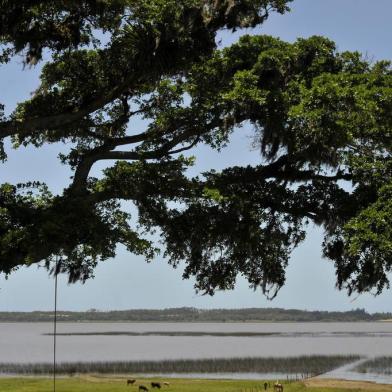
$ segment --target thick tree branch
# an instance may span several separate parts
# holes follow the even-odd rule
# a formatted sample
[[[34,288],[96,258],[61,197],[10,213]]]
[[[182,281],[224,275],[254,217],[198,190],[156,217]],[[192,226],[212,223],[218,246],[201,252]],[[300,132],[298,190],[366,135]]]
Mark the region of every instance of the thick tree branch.
[[[86,184],[89,173],[95,162],[102,160],[139,160],[160,159],[166,156],[185,151],[195,146],[200,141],[200,134],[196,138],[190,145],[176,150],[172,150],[175,146],[184,142],[196,134],[196,130],[190,130],[182,133],[165,143],[159,149],[148,151],[112,151],[116,147],[133,143],[142,142],[152,135],[147,132],[125,137],[108,139],[103,145],[92,150],[86,153],[82,158],[76,169],[71,189],[78,191],[85,189]]]
[[[108,94],[101,96],[95,100],[80,107],[76,110],[45,117],[27,119],[23,121],[19,121],[13,120],[0,123],[0,139],[1,139],[18,134],[24,136],[29,134],[37,130],[52,130],[73,124],[82,119],[89,114],[101,108],[120,95],[125,87],[121,85],[115,88]]]

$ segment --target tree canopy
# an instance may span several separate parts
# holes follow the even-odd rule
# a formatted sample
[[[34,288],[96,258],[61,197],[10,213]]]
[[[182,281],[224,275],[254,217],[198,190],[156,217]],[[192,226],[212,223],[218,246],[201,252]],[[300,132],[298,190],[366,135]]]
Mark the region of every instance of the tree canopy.
[[[207,294],[233,288],[238,275],[244,275],[252,288],[260,288],[271,298],[282,287],[291,251],[305,239],[307,225],[312,222],[324,228],[323,255],[335,263],[338,288],[347,288],[349,293],[370,291],[378,294],[389,285],[388,275],[392,266],[392,69],[389,61],[369,62],[359,52],[338,52],[333,41],[317,36],[289,43],[267,35],[245,35],[229,47],[222,48],[217,45],[217,33],[223,29],[233,30],[261,25],[271,12],[288,12],[288,0],[93,0],[74,1],[2,0],[1,4],[0,41],[0,64],[5,64],[16,56],[23,56],[25,66],[33,67],[43,63],[39,87],[28,100],[19,103],[9,115],[0,105],[0,132],[1,160],[7,160],[5,140],[11,140],[14,148],[30,145],[40,149],[51,143],[64,143],[59,159],[73,169],[73,178],[61,194],[52,194],[47,186],[34,180],[23,184],[0,183],[0,272],[8,274],[21,266],[45,261],[49,269],[56,254],[61,258],[56,272],[68,273],[70,282],[89,279],[99,261],[114,257],[117,245],[122,244],[131,252],[152,259],[159,250],[146,234],[157,231],[161,238],[164,255],[173,267],[185,261],[184,278],[195,277],[195,289]],[[260,151],[260,165],[230,167],[220,171],[212,169],[193,178],[187,171],[195,160],[188,155],[197,145],[206,144],[219,151],[228,145],[234,133],[250,125],[254,128],[254,139]],[[92,166],[99,161],[110,161],[98,178],[91,176]],[[133,118],[144,118],[145,128],[131,132]],[[138,210],[133,218],[123,204],[124,200],[131,201]]]

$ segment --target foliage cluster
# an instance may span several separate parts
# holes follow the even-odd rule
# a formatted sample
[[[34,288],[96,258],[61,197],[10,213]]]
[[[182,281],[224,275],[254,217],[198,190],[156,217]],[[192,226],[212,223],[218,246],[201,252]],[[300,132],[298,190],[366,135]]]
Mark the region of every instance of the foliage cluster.
[[[207,294],[234,287],[238,275],[244,276],[253,289],[259,288],[271,298],[285,282],[285,272],[291,252],[305,237],[306,227],[312,222],[325,228],[323,255],[335,263],[338,288],[347,288],[349,293],[371,291],[378,294],[389,285],[388,274],[392,267],[392,170],[391,150],[392,100],[392,69],[388,61],[372,63],[356,52],[338,52],[333,41],[316,36],[290,43],[266,35],[246,35],[227,48],[217,48],[216,35],[223,29],[261,26],[271,12],[287,13],[289,0],[151,0],[17,1],[3,0],[1,4],[0,42],[1,62],[5,63],[22,54],[27,65],[34,66],[45,58],[39,86],[32,96],[8,112],[1,105],[0,124],[1,159],[8,158],[3,143],[11,139],[15,148],[30,145],[40,148],[51,143],[64,143],[59,159],[73,170],[73,179],[60,194],[52,194],[43,184],[0,184],[0,271],[7,274],[22,266],[45,261],[49,269],[57,255],[60,262],[54,272],[68,273],[70,281],[85,280],[92,275],[97,262],[114,256],[118,243],[151,261],[159,249],[145,234],[158,231],[165,256],[173,267],[185,261],[184,278],[195,277],[195,289]],[[233,166],[219,172],[212,170],[191,178],[187,171],[195,159],[183,156],[202,143],[218,150],[230,143],[233,132],[240,132],[249,124],[253,126],[255,143],[260,151],[260,165],[247,167]],[[92,165],[102,161],[111,163],[97,179],[91,176]],[[124,201],[131,201],[138,212],[133,218],[124,207]],[[135,117],[145,120],[145,128],[137,131],[132,129]]]

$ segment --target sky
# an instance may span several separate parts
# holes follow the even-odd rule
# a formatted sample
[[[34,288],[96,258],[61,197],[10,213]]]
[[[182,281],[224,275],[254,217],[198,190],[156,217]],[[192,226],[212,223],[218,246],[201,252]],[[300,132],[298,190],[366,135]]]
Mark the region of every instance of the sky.
[[[333,263],[321,257],[322,228],[310,226],[305,241],[293,252],[287,272],[286,284],[273,301],[267,300],[260,291],[254,291],[249,288],[246,281],[240,278],[234,291],[219,292],[212,297],[195,294],[192,280],[181,280],[182,268],[173,269],[160,257],[147,264],[143,258],[128,253],[120,246],[116,257],[100,264],[96,269],[95,278],[84,284],[68,285],[65,277],[59,277],[58,308],[65,310],[153,308],[184,307],[213,308],[276,307],[316,310],[349,310],[355,308],[365,308],[368,312],[392,311],[392,293],[390,289],[377,297],[368,294],[348,297],[346,292],[336,290]],[[369,59],[392,59],[392,27],[389,22],[392,11],[392,0],[295,0],[291,5],[292,11],[285,15],[273,15],[261,28],[233,33],[225,32],[220,35],[223,46],[235,42],[241,34],[269,34],[291,42],[298,37],[305,38],[314,35],[323,35],[335,41],[339,50],[359,50]],[[59,192],[68,184],[71,173],[68,168],[58,163],[57,155],[61,148],[56,144],[39,149],[25,148],[9,152],[8,162],[0,167],[0,183],[7,182],[15,183],[32,180],[45,181],[53,192]],[[29,268],[21,268],[6,280],[0,276],[0,311],[16,311],[49,310],[53,309],[53,296],[54,282],[45,269],[33,266]],[[194,152],[197,159],[196,172],[213,168],[218,170],[231,165],[260,163],[259,152],[251,148],[252,130],[245,127],[234,134],[229,147],[218,153],[206,147],[200,147]],[[17,102],[28,98],[29,94],[38,86],[39,68],[24,68],[21,59],[0,68],[0,83],[1,99],[9,113]],[[103,166],[95,165],[93,174],[97,174]]]

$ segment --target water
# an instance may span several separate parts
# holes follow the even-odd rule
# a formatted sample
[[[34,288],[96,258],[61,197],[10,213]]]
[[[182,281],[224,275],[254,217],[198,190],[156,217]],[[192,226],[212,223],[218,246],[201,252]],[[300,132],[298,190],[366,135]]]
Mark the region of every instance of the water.
[[[275,333],[284,335],[248,337],[218,336],[74,336],[57,336],[57,357],[59,362],[72,361],[156,360],[190,358],[291,356],[321,354],[357,354],[369,357],[392,354],[392,323],[376,323],[59,323],[57,329],[58,333],[97,332],[149,332],[153,331],[222,332],[246,332]],[[53,326],[49,323],[0,323],[0,362],[30,363],[35,362],[50,362],[52,358],[52,350],[53,336],[44,335],[52,332]],[[349,369],[344,369],[329,375],[344,378],[350,373]],[[371,375],[354,374],[356,378],[365,379]],[[385,376],[376,376],[385,382],[392,379]]]

